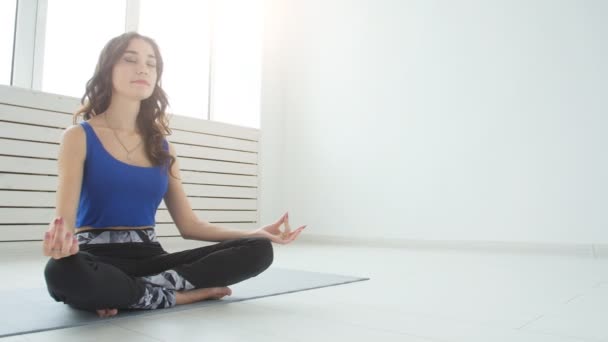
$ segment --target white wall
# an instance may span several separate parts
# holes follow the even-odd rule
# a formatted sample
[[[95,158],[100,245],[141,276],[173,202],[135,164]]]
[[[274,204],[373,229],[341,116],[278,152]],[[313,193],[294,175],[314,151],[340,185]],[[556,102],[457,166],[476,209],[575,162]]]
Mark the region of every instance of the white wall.
[[[283,0],[264,0],[264,11],[263,15],[264,31],[262,60],[263,64],[262,71],[260,130],[260,151],[258,157],[258,172],[260,176],[258,182],[258,212],[260,217],[258,221],[264,224],[268,224],[275,221],[287,210],[283,194],[283,171],[282,164],[284,152],[284,88],[281,69],[283,38],[283,22],[284,16]]]
[[[272,221],[288,208],[294,224],[309,223],[307,234],[406,239],[608,243],[608,86],[608,1],[445,0],[441,1],[369,0],[267,0],[275,6],[272,21],[281,20],[280,29],[268,30],[263,89],[261,160],[262,222]]]

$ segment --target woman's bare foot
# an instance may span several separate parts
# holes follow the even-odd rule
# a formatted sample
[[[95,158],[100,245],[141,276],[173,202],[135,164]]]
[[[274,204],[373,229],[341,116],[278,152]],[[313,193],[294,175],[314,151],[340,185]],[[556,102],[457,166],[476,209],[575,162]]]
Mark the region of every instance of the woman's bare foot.
[[[119,312],[118,311],[117,309],[98,309],[100,310],[96,310],[99,317],[110,317],[115,315]]]
[[[216,287],[212,288],[206,288],[196,289],[185,291],[176,291],[176,305],[187,304],[196,302],[208,299],[220,299],[226,296],[230,296],[232,293],[231,289],[227,287]],[[109,317],[117,315],[118,311],[117,309],[100,309],[96,311],[99,317]]]
[[[187,304],[196,302],[208,299],[220,299],[225,296],[230,296],[232,293],[231,289],[227,287],[215,287],[211,288],[205,288],[195,289],[184,291],[176,291],[176,305]]]

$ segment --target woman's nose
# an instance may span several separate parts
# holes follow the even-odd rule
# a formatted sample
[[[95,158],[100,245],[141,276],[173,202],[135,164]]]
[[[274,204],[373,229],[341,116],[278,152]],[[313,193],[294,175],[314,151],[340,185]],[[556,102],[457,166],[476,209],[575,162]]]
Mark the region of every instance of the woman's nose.
[[[136,71],[137,74],[146,74],[148,73],[147,66],[145,65],[140,65],[138,64]]]

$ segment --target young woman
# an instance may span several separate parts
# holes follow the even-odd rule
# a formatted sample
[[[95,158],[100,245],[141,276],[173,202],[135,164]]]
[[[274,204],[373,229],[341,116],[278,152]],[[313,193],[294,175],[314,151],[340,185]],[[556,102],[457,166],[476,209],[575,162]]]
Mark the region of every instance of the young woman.
[[[252,231],[230,230],[198,219],[192,210],[181,183],[179,164],[174,148],[164,137],[170,133],[165,112],[168,102],[161,85],[163,62],[158,46],[151,38],[130,32],[111,39],[102,50],[94,75],[88,83],[82,101],[83,106],[74,116],[74,124],[66,129],[62,135],[58,160],[58,181],[56,217],[44,235],[43,254],[50,257],[45,269],[45,278],[49,294],[55,299],[76,308],[94,311],[101,317],[113,316],[121,309],[157,309],[209,299],[219,299],[232,293],[228,286],[258,275],[270,266],[273,260],[272,242],[284,244],[294,241],[305,226],[291,231],[287,213],[274,223]],[[212,245],[174,253],[167,253],[158,241],[154,230],[156,210],[163,199],[183,238],[219,242]],[[79,115],[84,116],[84,121],[76,125]]]

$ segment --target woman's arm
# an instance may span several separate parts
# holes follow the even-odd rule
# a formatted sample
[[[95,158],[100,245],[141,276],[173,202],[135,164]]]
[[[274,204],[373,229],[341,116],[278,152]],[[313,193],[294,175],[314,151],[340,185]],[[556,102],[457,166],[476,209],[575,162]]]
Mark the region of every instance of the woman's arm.
[[[181,179],[179,163],[174,147],[169,141],[169,153],[177,159],[171,168],[172,174],[178,178],[169,176],[169,184],[167,192],[164,197],[165,204],[170,214],[180,233],[184,239],[218,242],[230,239],[248,236],[252,236],[253,232],[247,232],[239,230],[224,228],[199,219],[192,209],[182,184]]]
[[[61,139],[58,156],[58,178],[56,196],[56,208],[55,215],[63,218],[64,226],[66,230],[74,233],[75,229],[75,222],[82,183],[84,163],[86,155],[86,136],[83,128],[79,125],[72,125],[64,130],[62,134]]]
[[[287,213],[273,223],[251,231],[246,231],[221,227],[199,219],[193,211],[190,205],[180,180],[181,178],[179,167],[179,163],[173,147],[169,142],[169,148],[171,155],[177,158],[172,168],[172,173],[180,179],[169,176],[169,187],[164,197],[165,203],[180,233],[184,239],[216,242],[220,242],[226,240],[247,237],[265,237],[276,243],[285,244],[294,241],[301,232],[306,226],[302,226],[293,231],[289,227],[288,217]],[[281,225],[285,225],[285,231],[280,230]]]

